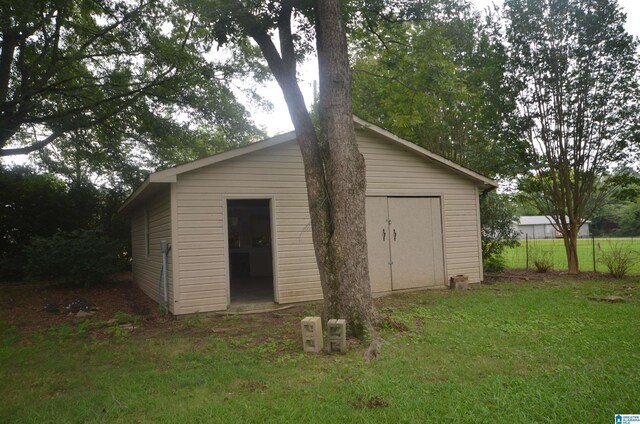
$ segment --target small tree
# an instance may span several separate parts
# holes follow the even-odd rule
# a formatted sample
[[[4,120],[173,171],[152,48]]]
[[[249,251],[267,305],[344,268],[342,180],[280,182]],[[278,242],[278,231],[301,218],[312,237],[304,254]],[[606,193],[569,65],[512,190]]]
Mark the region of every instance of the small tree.
[[[482,247],[483,261],[485,265],[494,258],[498,256],[505,248],[519,246],[518,233],[515,228],[517,220],[515,216],[515,206],[511,204],[509,197],[492,191],[481,196],[480,203]]]
[[[521,121],[528,129],[526,136],[531,156],[531,170],[524,180],[529,183],[521,187],[533,196],[541,212],[551,218],[557,230],[562,234],[570,273],[578,273],[577,237],[579,229],[606,197],[602,177],[612,168],[630,159],[634,140],[640,138],[640,127],[637,120],[640,104],[638,77],[637,42],[624,29],[625,17],[614,0],[506,0],[504,9],[507,27],[508,65],[513,85],[518,88],[518,111]]]

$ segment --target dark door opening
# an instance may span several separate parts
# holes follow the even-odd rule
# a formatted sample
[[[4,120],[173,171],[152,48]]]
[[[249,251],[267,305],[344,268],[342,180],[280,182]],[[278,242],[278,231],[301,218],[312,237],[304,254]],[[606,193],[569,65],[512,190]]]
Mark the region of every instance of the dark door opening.
[[[228,244],[229,250],[230,290],[231,303],[244,303],[274,301],[271,228],[270,199],[243,199],[241,200],[227,200]]]

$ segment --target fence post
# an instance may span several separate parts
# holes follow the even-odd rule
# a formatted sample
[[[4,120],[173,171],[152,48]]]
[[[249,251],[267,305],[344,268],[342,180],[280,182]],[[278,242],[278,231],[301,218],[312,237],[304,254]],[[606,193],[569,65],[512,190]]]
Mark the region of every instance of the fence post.
[[[528,271],[529,267],[529,250],[528,235],[529,234],[525,233],[525,243],[526,249],[525,247],[526,257],[526,268]]]
[[[595,236],[592,232],[592,246],[593,264],[593,268],[594,274],[596,271],[596,260],[595,241]]]

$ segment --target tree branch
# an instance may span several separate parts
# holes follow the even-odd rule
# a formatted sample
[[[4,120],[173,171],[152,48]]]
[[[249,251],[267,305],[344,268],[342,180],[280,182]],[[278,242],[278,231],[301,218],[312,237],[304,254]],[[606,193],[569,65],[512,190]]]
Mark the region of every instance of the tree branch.
[[[15,155],[28,154],[37,150],[41,149],[56,140],[62,133],[60,132],[55,132],[50,135],[44,139],[33,144],[29,146],[17,148],[4,149],[0,150],[0,157],[3,157]]]
[[[292,73],[295,78],[296,66],[295,54],[292,31],[291,28],[292,4],[292,0],[286,0],[282,2],[282,8],[277,23],[280,42],[281,57],[285,69]]]
[[[8,89],[15,49],[18,44],[18,34],[11,32],[2,32],[2,40],[0,56],[0,103],[4,103],[7,97]]]

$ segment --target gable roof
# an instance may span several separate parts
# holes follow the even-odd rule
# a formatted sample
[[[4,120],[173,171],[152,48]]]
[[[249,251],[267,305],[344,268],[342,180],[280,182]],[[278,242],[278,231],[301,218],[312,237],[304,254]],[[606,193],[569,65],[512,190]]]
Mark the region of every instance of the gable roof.
[[[184,164],[150,174],[147,178],[126,200],[119,210],[121,213],[131,209],[134,205],[156,193],[167,184],[177,182],[178,175],[234,158],[296,140],[296,132],[292,131],[241,147]],[[492,179],[457,164],[415,144],[405,140],[380,127],[370,123],[354,115],[353,118],[356,130],[361,129],[375,134],[386,140],[428,160],[439,164],[490,189],[497,188],[498,184]]]
[[[521,216],[519,219],[519,225],[554,225],[550,217],[542,215],[543,216]],[[569,222],[569,217],[566,215],[566,221]],[[591,221],[585,221],[585,223],[591,223]]]
[[[475,181],[488,188],[498,188],[498,183],[492,179],[462,166],[413,143],[403,139],[384,129],[368,122],[354,115],[353,117],[356,129],[363,129],[378,135],[384,139],[402,147],[425,158],[442,165],[462,175]]]
[[[545,216],[521,216],[519,219],[519,225],[544,225],[551,224],[551,220],[549,217]]]

